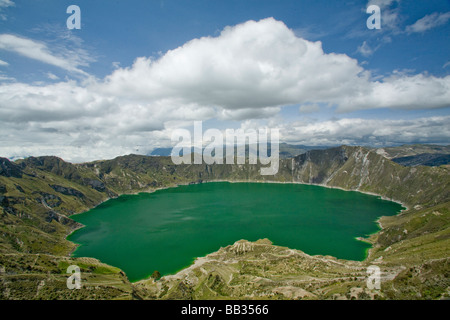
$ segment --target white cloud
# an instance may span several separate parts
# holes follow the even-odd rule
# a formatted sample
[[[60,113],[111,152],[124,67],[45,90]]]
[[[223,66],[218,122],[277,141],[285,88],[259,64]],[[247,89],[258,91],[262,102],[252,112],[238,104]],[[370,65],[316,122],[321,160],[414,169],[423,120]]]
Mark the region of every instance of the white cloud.
[[[223,109],[217,112],[217,118],[221,120],[241,120],[252,119],[269,118],[274,116],[280,112],[281,108],[279,107],[265,107],[263,108],[246,108],[234,110],[227,109]]]
[[[441,108],[450,106],[450,76],[441,78],[420,74],[411,76],[402,75],[386,78],[381,81],[371,82],[366,86],[367,91],[357,91],[353,94],[339,99],[338,111],[345,112],[353,111],[361,109],[380,108],[415,109],[422,109]]]
[[[355,145],[385,146],[392,144],[419,143],[441,143],[450,139],[450,115],[409,120],[352,119],[348,118],[317,122],[306,121],[286,122],[273,122],[266,123],[252,120],[242,122],[241,126],[244,130],[253,129],[259,129],[264,127],[280,129],[280,141],[296,144],[333,146],[342,144]],[[132,135],[121,136],[107,135],[106,131],[100,132],[81,130],[77,133],[70,133],[64,128],[51,128],[33,124],[24,132],[22,127],[11,128],[3,135],[6,142],[10,139],[15,139],[15,144],[6,143],[0,148],[2,156],[18,158],[33,155],[58,155],[67,161],[80,162],[102,159],[110,159],[120,155],[133,153],[146,154],[156,147],[168,147],[173,146],[170,141],[171,133],[170,129]],[[34,136],[30,139],[30,132]]]
[[[6,14],[2,13],[2,12],[4,9],[15,5],[15,3],[13,1],[9,0],[0,0],[0,20],[6,21],[7,19],[7,18]]]
[[[158,60],[146,58],[138,58],[132,67],[115,70],[106,80],[104,85],[98,88],[106,94],[119,94],[130,99],[142,98],[148,101],[162,99],[166,97],[176,98],[181,103],[194,103],[231,110],[238,109],[274,107],[320,99],[328,100],[353,92],[355,88],[368,81],[369,74],[358,65],[357,61],[342,54],[324,54],[320,42],[312,42],[299,38],[281,22],[269,18],[258,22],[252,21],[233,27],[226,27],[218,38],[207,37],[193,40],[178,48],[168,52]]]
[[[14,52],[25,57],[58,67],[68,71],[84,75],[88,75],[83,70],[79,69],[79,65],[85,65],[85,62],[78,56],[72,52],[66,52],[65,56],[62,56],[52,53],[49,49],[46,44],[33,40],[9,34],[0,34],[0,50],[4,50]]]
[[[273,19],[266,19],[259,21],[251,21],[224,29],[219,36],[195,39],[154,59],[140,56],[130,67],[119,67],[103,80],[88,78],[82,82],[70,81],[41,85],[32,85],[21,83],[4,83],[0,85],[0,133],[4,139],[0,151],[2,156],[50,153],[61,154],[69,161],[92,160],[133,152],[137,146],[142,151],[170,140],[170,129],[198,120],[216,119],[221,120],[274,119],[284,105],[298,105],[301,112],[316,111],[318,105],[331,105],[341,112],[374,108],[426,109],[450,106],[450,76],[441,78],[420,74],[412,75],[397,73],[388,78],[373,80],[370,73],[360,66],[357,61],[343,54],[324,53],[320,42],[312,42],[300,38],[282,23]],[[415,132],[405,123],[385,123],[385,127],[394,133],[386,134],[379,130],[378,121],[369,122],[352,120],[335,122],[288,124],[284,128],[285,136],[301,138],[308,144],[337,141],[365,141],[371,137],[390,137],[395,140],[395,135],[402,132],[391,129],[398,125],[419,139],[421,134],[434,139],[430,133],[425,131],[426,125],[432,125],[431,119]],[[62,55],[54,54],[54,48],[40,42],[11,35],[0,35],[0,47],[61,68],[81,72],[82,63]],[[439,127],[438,135],[447,133]]]
[[[7,66],[10,64],[2,60],[0,60],[0,66]]]
[[[387,78],[382,81],[371,81],[369,72],[363,69],[356,60],[342,54],[327,54],[323,52],[320,42],[312,42],[299,38],[281,22],[271,19],[265,19],[258,22],[251,21],[232,27],[226,27],[218,37],[207,37],[193,40],[178,48],[170,51],[157,60],[146,58],[138,58],[130,68],[118,68],[98,88],[99,92],[112,95],[119,95],[125,99],[152,101],[161,101],[169,97],[176,100],[179,105],[194,104],[226,110],[247,110],[253,108],[266,112],[271,108],[292,104],[325,102],[338,105],[339,111],[386,107],[411,109],[444,107],[450,105],[449,93],[450,77],[440,78],[423,75],[396,77]],[[359,50],[367,54],[373,51],[366,43]],[[236,114],[236,119],[241,119],[246,112],[242,111]],[[221,111],[221,114],[232,115],[230,111]]]
[[[116,157],[133,153],[137,153],[135,146],[124,147],[122,146],[113,146],[105,144],[93,144],[95,145],[86,144],[82,147],[74,146],[69,146],[65,144],[53,144],[49,143],[45,145],[38,145],[30,143],[19,146],[7,146],[1,148],[3,158],[6,154],[9,159],[18,159],[33,156],[52,156],[56,155],[66,161],[74,163],[78,163],[97,160],[100,159],[112,159]]]
[[[7,75],[6,75],[2,72],[0,70],[0,81],[9,81],[7,82],[15,81],[16,79]]]
[[[0,0],[0,8],[4,8],[8,7],[13,6],[15,5],[13,1],[9,0]]]
[[[450,116],[422,118],[410,120],[368,119],[343,119],[318,122],[297,122],[284,124],[280,124],[280,132],[282,140],[292,143],[311,145],[339,145],[343,144],[358,145],[375,145],[414,143],[440,143],[450,140],[450,128],[448,124],[450,121]]]
[[[406,27],[406,31],[409,33],[422,33],[433,28],[443,25],[450,19],[450,12],[443,13],[439,13],[435,12],[435,13],[428,15],[427,15],[422,18],[418,20],[413,24],[409,26]]]
[[[320,111],[320,107],[318,104],[314,103],[308,103],[304,104],[299,107],[299,111],[302,113],[312,113]]]
[[[363,43],[358,47],[357,52],[358,52],[365,57],[368,57],[372,55],[374,51],[368,44],[367,41],[363,41]]]
[[[16,123],[22,125],[32,122],[45,123],[51,123],[54,121],[62,121],[69,132],[75,128],[81,125],[80,121],[84,119],[88,123],[92,120],[91,126],[101,125],[97,118],[101,119],[106,118],[105,114],[112,113],[117,106],[113,97],[107,97],[101,96],[85,88],[78,86],[75,81],[70,81],[42,86],[34,86],[21,83],[6,84],[0,85],[0,122],[11,123]]]
[[[53,80],[57,80],[60,78],[54,74],[50,72],[46,72],[48,73],[46,74],[49,79]]]

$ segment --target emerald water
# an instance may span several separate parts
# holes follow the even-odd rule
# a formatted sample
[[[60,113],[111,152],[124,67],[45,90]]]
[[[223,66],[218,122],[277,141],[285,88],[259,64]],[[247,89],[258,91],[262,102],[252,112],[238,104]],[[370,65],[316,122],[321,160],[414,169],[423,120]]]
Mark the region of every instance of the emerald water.
[[[240,183],[216,182],[170,188],[136,195],[125,195],[105,202],[88,212],[70,217],[86,226],[71,234],[68,239],[80,245],[73,255],[80,257],[93,257],[124,270],[131,281],[145,279],[157,269],[162,275],[173,274],[190,265],[196,257],[203,256],[242,239],[253,241],[264,238],[270,239],[274,244],[301,250],[309,254],[331,255],[342,259],[361,260],[365,258],[369,244],[355,239],[378,231],[376,220],[379,216],[396,214],[403,208],[399,204],[383,200],[376,196],[316,186],[296,184]]]

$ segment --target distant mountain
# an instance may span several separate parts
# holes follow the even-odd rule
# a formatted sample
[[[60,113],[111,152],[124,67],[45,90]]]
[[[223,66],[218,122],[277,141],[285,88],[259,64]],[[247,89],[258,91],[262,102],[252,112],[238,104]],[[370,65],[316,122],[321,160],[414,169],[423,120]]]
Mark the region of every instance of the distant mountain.
[[[420,165],[429,166],[437,166],[450,164],[450,146],[432,145],[423,145],[417,144],[413,145],[404,145],[396,147],[380,148],[376,152],[399,164],[412,167]]]
[[[410,166],[412,167],[420,165],[431,166],[437,166],[450,164],[450,154],[438,154],[440,153],[432,154],[428,153],[424,153],[418,155],[402,157],[394,158],[391,160],[397,163],[406,166]]]
[[[439,145],[432,145],[414,144],[412,145],[403,145],[395,147],[391,147],[381,148],[377,149],[377,152],[381,154],[390,159],[410,156],[414,156],[422,154],[450,154],[450,145],[445,146]]]
[[[170,156],[173,148],[156,148],[149,154],[147,155],[154,156]],[[183,155],[181,154],[180,154],[181,156]]]
[[[316,146],[296,145],[284,143],[280,143],[279,148],[280,154],[280,158],[290,158],[306,153],[307,151],[314,150],[322,150],[327,149],[332,147],[328,146]]]
[[[319,150],[330,148],[329,146],[316,146],[296,145],[284,143],[279,143],[279,152],[280,158],[291,158],[304,153],[310,150],[318,149]],[[156,148],[148,155],[153,156],[170,156],[173,148]],[[249,148],[247,144],[246,150],[247,155]],[[270,156],[270,145],[268,149],[268,153]],[[182,156],[184,152],[180,151],[180,156]],[[191,153],[193,152],[194,148],[191,148]],[[225,147],[224,149],[224,156],[225,154]]]

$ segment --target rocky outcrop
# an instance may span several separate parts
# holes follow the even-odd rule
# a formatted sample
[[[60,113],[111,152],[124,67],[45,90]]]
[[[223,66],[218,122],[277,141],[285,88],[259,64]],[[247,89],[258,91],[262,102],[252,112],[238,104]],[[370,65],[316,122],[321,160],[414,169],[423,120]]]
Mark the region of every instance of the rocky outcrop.
[[[0,176],[9,177],[21,178],[22,176],[22,171],[20,167],[14,163],[10,162],[8,159],[4,158],[0,158]]]
[[[383,230],[370,238],[375,248],[369,254],[368,261],[384,266],[393,280],[403,264],[422,265],[438,270],[439,264],[426,263],[448,255],[450,186],[449,169],[445,167],[404,167],[388,159],[378,150],[356,147],[343,146],[324,150],[312,150],[291,159],[280,159],[279,172],[274,176],[260,176],[261,165],[174,165],[169,157],[153,157],[133,155],[75,165],[56,157],[32,157],[14,163],[0,157],[0,252],[12,253],[68,255],[76,246],[63,238],[80,225],[66,217],[71,214],[85,211],[108,199],[121,194],[142,192],[184,184],[223,180],[230,181],[289,182],[313,184],[371,193],[404,203],[409,209],[398,216],[382,220]],[[326,257],[316,259],[286,248],[276,248],[267,241],[255,242],[239,241],[234,245],[220,250],[206,259],[198,259],[193,266],[171,277],[164,277],[154,285],[154,281],[134,286],[139,297],[186,299],[231,297],[236,298],[335,298],[333,291],[358,286],[366,275],[363,265]],[[422,295],[439,283],[439,295],[445,289],[437,280],[430,285],[421,285]],[[355,295],[349,292],[348,296],[337,293],[336,298],[350,298]],[[395,298],[397,293],[393,292],[385,298]],[[358,296],[367,296],[368,292],[358,292]]]
[[[53,194],[51,194],[43,192],[34,192],[34,193],[39,195],[36,199],[38,202],[43,204],[44,206],[52,208],[58,207],[62,202],[61,198]]]
[[[341,147],[322,150],[315,150],[309,151],[304,154],[295,157],[292,161],[293,168],[292,169],[293,177],[296,181],[314,184],[326,184],[332,175],[344,165],[348,159],[347,150]]]
[[[83,184],[87,185],[100,192],[104,192],[106,189],[105,184],[102,182],[98,180],[88,179],[83,179]]]
[[[436,154],[425,153],[417,155],[394,158],[391,160],[404,166],[409,166],[414,167],[419,165],[432,166],[437,166],[450,164],[450,154]]]
[[[448,169],[441,167],[421,167],[415,168],[402,166],[389,160],[374,150],[361,147],[344,146],[325,150],[319,150],[308,152],[293,159],[291,164],[286,163],[287,168],[286,172],[291,172],[293,182],[308,183],[341,188],[348,190],[362,191],[376,194],[392,200],[401,202],[411,207],[420,204],[430,206],[450,200],[450,182]]]
[[[0,207],[2,207],[4,211],[15,216],[18,215],[19,210],[15,208],[15,205],[23,203],[25,198],[19,198],[7,196],[0,196]]]
[[[51,188],[57,192],[61,193],[65,195],[74,196],[80,198],[85,198],[85,195],[81,192],[75,189],[58,185],[50,185]]]

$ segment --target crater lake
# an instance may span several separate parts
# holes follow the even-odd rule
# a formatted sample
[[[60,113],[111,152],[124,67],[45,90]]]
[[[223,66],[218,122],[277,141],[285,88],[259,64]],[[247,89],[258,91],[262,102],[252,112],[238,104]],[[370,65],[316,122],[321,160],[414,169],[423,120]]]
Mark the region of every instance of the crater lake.
[[[124,195],[107,201],[84,213],[70,217],[85,226],[68,236],[69,240],[79,245],[72,255],[76,257],[94,257],[105,263],[121,268],[132,282],[148,278],[156,269],[163,275],[173,274],[192,264],[196,257],[204,256],[241,239],[252,241],[267,238],[277,245],[301,250],[310,255],[330,255],[341,259],[364,260],[371,244],[356,239],[377,232],[379,227],[376,221],[379,217],[398,214],[403,208],[400,204],[362,193],[311,185],[284,183],[211,182],[158,190],[152,193],[142,193],[135,195]]]

